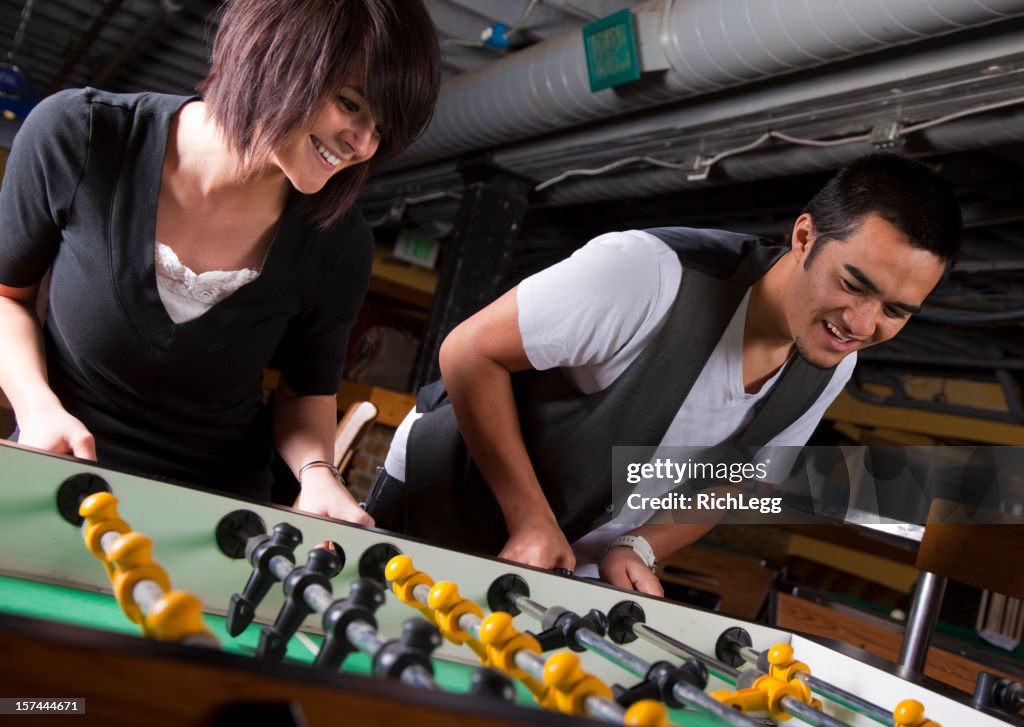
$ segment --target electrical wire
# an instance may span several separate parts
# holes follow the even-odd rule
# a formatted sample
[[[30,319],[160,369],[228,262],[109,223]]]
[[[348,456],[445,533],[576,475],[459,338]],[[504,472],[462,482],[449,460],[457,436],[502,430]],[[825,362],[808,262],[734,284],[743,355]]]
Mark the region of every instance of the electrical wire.
[[[540,0],[530,0],[529,4],[520,16],[503,34],[503,39],[507,39],[522,29]],[[475,41],[456,38],[446,38],[441,41],[441,46],[450,45],[464,47],[484,47],[484,41]]]
[[[391,209],[379,218],[366,223],[371,227],[378,227],[389,222],[395,222],[401,220],[408,206],[446,198],[461,200],[462,196],[460,193],[448,191],[440,191],[414,196],[406,197],[399,202],[393,205]]]
[[[472,41],[455,38],[446,38],[441,40],[441,45],[446,46],[473,47],[482,47],[483,43],[480,41]]]
[[[901,133],[911,133],[925,129],[946,122],[981,112],[1024,103],[1024,97],[1017,97],[991,103],[978,108],[967,109],[944,116],[937,119],[902,128]]]
[[[506,38],[519,31],[525,24],[540,0],[530,0],[530,2],[520,17],[504,34]]]
[[[684,162],[673,162],[646,156],[634,156],[617,160],[601,167],[589,169],[576,169],[568,170],[557,176],[547,180],[535,186],[534,190],[539,191],[558,183],[572,176],[595,176],[632,163],[643,162],[660,167],[679,170],[685,169],[693,171],[695,164]]]
[[[11,49],[8,53],[8,58],[13,58],[17,55],[24,40],[25,32],[28,23],[31,17],[33,0],[26,0],[21,12],[19,23],[14,36],[13,45]]]
[[[695,161],[684,161],[676,162],[657,159],[649,156],[633,156],[617,160],[597,168],[570,169],[540,183],[534,187],[534,191],[540,191],[574,176],[592,176],[602,174],[625,165],[640,162],[671,169],[686,170],[694,173],[705,172],[722,159],[750,151],[763,145],[772,139],[776,139],[792,144],[819,147],[831,147],[871,140],[871,133],[848,136],[836,139],[824,140],[796,137],[779,131],[771,130],[763,134],[752,142],[720,152],[708,158],[697,157]],[[924,122],[905,127],[897,127],[898,134],[902,136],[968,116],[1024,103],[1024,97],[1016,97],[952,113]]]

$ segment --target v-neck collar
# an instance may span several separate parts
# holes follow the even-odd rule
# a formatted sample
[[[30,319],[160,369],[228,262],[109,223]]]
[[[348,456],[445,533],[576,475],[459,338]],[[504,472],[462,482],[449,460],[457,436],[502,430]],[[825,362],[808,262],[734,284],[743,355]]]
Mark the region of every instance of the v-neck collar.
[[[782,364],[762,385],[756,393],[747,393],[744,384],[743,360],[745,328],[751,293],[751,289],[747,289],[723,335],[725,347],[727,365],[728,387],[733,401],[746,401],[759,399],[776,383],[793,357],[791,353]],[[738,355],[730,354],[737,351]]]
[[[159,296],[154,257],[156,218],[163,166],[173,119],[185,104],[198,98],[144,93],[139,99],[124,150],[117,182],[111,201],[108,235],[114,288],[125,314],[140,335],[154,347],[163,350],[173,347],[184,352],[209,344],[209,332],[230,330],[231,320],[260,301],[276,299],[293,280],[297,266],[281,264],[289,246],[278,244],[280,240],[295,239],[303,225],[299,208],[303,196],[292,192],[266,254],[259,276],[197,318],[176,325],[170,318]]]

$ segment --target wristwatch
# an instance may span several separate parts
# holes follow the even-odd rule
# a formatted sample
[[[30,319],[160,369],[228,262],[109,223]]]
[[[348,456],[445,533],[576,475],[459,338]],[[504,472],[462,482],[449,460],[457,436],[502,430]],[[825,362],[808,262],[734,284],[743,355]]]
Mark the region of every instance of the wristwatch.
[[[607,549],[609,550],[614,547],[630,547],[651,571],[655,573],[656,557],[650,544],[644,537],[637,535],[623,535],[615,538],[609,543]]]

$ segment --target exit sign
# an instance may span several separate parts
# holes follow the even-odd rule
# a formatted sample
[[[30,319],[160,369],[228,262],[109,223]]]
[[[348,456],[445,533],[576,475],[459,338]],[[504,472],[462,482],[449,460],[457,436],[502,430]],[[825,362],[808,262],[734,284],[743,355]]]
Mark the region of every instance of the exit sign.
[[[627,8],[582,27],[582,31],[591,92],[595,92],[626,83],[638,80],[641,76],[632,12]]]
[[[432,269],[436,264],[440,248],[440,243],[416,231],[406,229],[402,231],[397,238],[393,251],[394,257],[423,267]]]

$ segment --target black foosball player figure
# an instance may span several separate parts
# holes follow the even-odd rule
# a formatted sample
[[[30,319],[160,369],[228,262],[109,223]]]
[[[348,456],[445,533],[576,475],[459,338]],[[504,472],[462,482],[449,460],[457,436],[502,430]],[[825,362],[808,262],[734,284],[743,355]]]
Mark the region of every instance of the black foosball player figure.
[[[784,246],[752,235],[678,227],[614,232],[596,237],[567,259],[528,278],[456,327],[443,342],[439,360],[442,380],[421,390],[415,408],[400,426],[366,506],[379,525],[453,547],[476,550],[541,568],[562,568],[648,593],[663,593],[653,569],[657,560],[703,536],[714,523],[656,524],[612,503],[612,448],[618,445],[697,447],[803,445],[852,374],[857,351],[895,337],[943,277],[958,253],[961,219],[956,197],[941,176],[927,166],[895,154],[872,154],[845,167],[807,204]]]
[[[287,3],[276,0],[230,0],[223,6],[208,73],[195,97],[154,93],[116,94],[90,88],[59,91],[38,104],[15,135],[0,196],[0,338],[4,343],[0,380],[17,416],[16,440],[27,445],[259,500],[269,500],[275,449],[302,487],[295,505],[303,511],[371,525],[372,521],[343,486],[332,463],[338,388],[348,335],[369,284],[373,244],[371,231],[353,203],[369,175],[418,136],[432,114],[440,82],[440,52],[433,24],[421,0],[360,0]],[[281,371],[272,411],[262,400],[262,373],[269,365]],[[45,323],[40,327],[35,308],[41,280],[48,268],[51,272]]]

